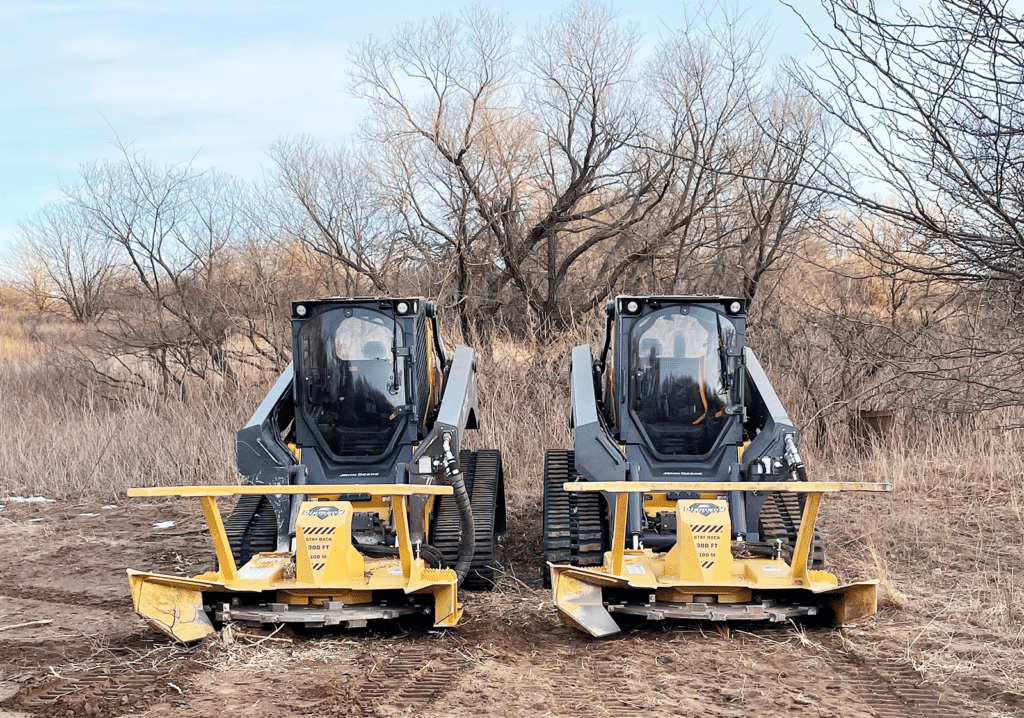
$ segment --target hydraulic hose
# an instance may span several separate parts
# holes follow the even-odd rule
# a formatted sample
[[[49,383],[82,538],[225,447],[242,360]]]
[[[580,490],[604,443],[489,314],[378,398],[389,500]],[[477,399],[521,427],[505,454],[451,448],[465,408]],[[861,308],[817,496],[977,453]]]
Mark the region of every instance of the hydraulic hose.
[[[363,555],[372,558],[391,558],[401,556],[399,548],[382,544],[365,544],[353,543],[354,547]],[[429,544],[421,544],[418,549],[418,555],[432,568],[441,569],[446,567],[444,557],[440,550]]]
[[[458,462],[451,449],[451,434],[446,432],[443,436],[443,445],[445,469],[447,481],[453,488],[453,495],[460,515],[461,529],[459,556],[455,567],[458,583],[462,584],[469,572],[475,552],[475,528],[470,497],[465,484],[464,477],[460,472]]]
[[[802,481],[807,481],[806,468],[799,453],[792,435],[787,434],[785,437],[785,457],[793,473],[795,479]]]

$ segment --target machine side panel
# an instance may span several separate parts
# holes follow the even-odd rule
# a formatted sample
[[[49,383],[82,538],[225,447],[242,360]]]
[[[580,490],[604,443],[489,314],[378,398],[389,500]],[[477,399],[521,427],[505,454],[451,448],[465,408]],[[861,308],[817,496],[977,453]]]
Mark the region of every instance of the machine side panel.
[[[625,480],[628,468],[627,458],[619,446],[609,437],[600,420],[593,376],[593,359],[590,344],[576,346],[572,352],[571,375],[571,397],[572,425],[575,429],[575,464],[577,471],[589,480],[598,481]]]
[[[236,449],[238,471],[252,483],[287,483],[291,467],[297,463],[294,455],[283,442],[278,419],[282,412],[291,413],[293,405],[293,365],[289,363],[245,427],[237,432]]]

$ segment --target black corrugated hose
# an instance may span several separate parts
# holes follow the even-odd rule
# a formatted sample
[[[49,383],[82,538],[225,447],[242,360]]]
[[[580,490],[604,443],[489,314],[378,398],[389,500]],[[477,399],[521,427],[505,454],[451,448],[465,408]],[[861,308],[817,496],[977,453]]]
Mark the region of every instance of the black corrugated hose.
[[[459,470],[458,463],[450,447],[451,435],[446,433],[443,438],[443,444],[445,460],[447,481],[453,488],[453,495],[460,514],[461,524],[461,531],[459,555],[455,568],[458,584],[462,584],[469,572],[475,552],[475,528],[470,497],[465,484],[464,477]]]

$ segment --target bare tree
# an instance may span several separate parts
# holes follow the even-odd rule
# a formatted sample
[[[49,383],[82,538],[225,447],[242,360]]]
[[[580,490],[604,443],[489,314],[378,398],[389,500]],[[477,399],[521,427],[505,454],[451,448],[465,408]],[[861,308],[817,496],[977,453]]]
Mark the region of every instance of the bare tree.
[[[705,291],[738,293],[753,301],[766,275],[792,256],[807,226],[814,222],[820,193],[807,186],[828,164],[832,131],[823,112],[803,92],[781,77],[765,74],[763,25],[746,26],[740,17],[725,16],[715,28],[689,25],[657,49],[649,74],[653,95],[659,104],[658,134],[652,138],[651,147],[672,159],[666,195],[646,226],[647,243],[652,249],[651,273],[657,291]]]
[[[736,257],[727,258],[723,248],[738,227],[738,162],[744,141],[744,129],[749,123],[749,111],[761,65],[762,49],[754,33],[744,33],[736,22],[727,21],[717,35],[694,23],[683,27],[656,49],[648,74],[653,97],[660,111],[651,145],[672,160],[665,200],[653,215],[646,232],[653,250],[651,272],[655,285],[651,290],[667,292],[724,291],[722,274],[735,278]],[[707,271],[718,265],[724,272]]]
[[[510,115],[511,69],[509,62],[509,30],[504,21],[478,8],[458,18],[444,15],[417,26],[404,25],[386,41],[367,39],[353,56],[353,91],[371,103],[371,114],[365,126],[383,182],[404,212],[409,233],[425,256],[452,256],[456,300],[465,334],[481,313],[494,309],[481,286],[488,280],[476,276],[494,267],[488,230],[501,230],[513,216],[514,206],[503,207],[500,197],[514,196],[518,188],[507,172],[487,171],[501,150],[494,142],[503,136]],[[518,153],[504,164],[508,167],[523,166],[523,159]]]
[[[475,303],[487,317],[503,304],[511,304],[515,316],[531,314],[542,324],[563,322],[580,310],[591,308],[606,294],[617,263],[584,263],[595,248],[617,238],[644,217],[663,171],[640,141],[643,102],[631,73],[636,37],[632,30],[620,28],[606,8],[578,3],[535,32],[517,53],[508,46],[511,33],[505,22],[477,7],[456,19],[446,15],[419,26],[405,26],[386,42],[367,40],[355,56],[354,91],[370,100],[374,112],[366,130],[382,151],[382,164],[392,168],[391,185],[401,190],[411,229],[423,242],[435,241],[454,257],[458,305],[466,308]],[[590,283],[583,295],[568,290]],[[583,273],[588,281],[570,282]]]
[[[111,313],[116,330],[106,330],[112,352],[139,357],[158,369],[163,392],[174,387],[183,394],[187,376],[204,377],[209,367],[232,382],[235,376],[226,352],[232,321],[218,292],[223,270],[221,251],[244,231],[243,218],[237,203],[241,190],[231,179],[208,172],[197,172],[189,164],[155,167],[129,146],[120,146],[124,158],[116,162],[96,162],[82,168],[82,184],[68,189],[65,193],[127,270],[119,289],[121,297]],[[143,383],[148,383],[145,374],[122,362]]]
[[[93,227],[89,217],[72,204],[65,202],[58,202],[43,208],[35,217],[20,226],[19,241],[29,256],[39,261],[52,285],[55,299],[65,304],[73,319],[79,323],[97,319],[105,309],[106,292],[115,270],[114,252]]]
[[[511,326],[561,327],[598,305],[618,287],[670,291],[733,287],[753,298],[762,277],[785,255],[796,226],[808,216],[813,194],[799,186],[814,174],[822,153],[823,118],[784,87],[765,90],[759,30],[731,20],[718,35],[699,40],[688,26],[655,49],[653,65],[643,73],[635,55],[639,43],[636,31],[619,23],[609,8],[579,1],[530,31],[518,47],[505,20],[477,6],[459,15],[404,25],[386,39],[369,38],[353,55],[353,93],[369,101],[372,112],[364,125],[366,149],[360,153],[324,150],[308,139],[281,143],[274,148],[284,202],[278,229],[339,264],[346,277],[345,292],[365,283],[376,291],[394,290],[396,281],[410,282],[416,265],[427,268],[412,281],[420,287],[427,272],[434,275],[434,291],[457,305],[464,335],[479,334],[499,316]]]
[[[911,11],[897,3],[888,14],[857,0],[822,0],[835,26],[833,35],[815,37],[827,61],[817,73],[794,68],[794,75],[828,113],[845,126],[854,140],[845,159],[851,169],[834,174],[824,188],[858,214],[887,218],[897,232],[847,231],[847,223],[840,223],[834,236],[841,252],[862,257],[875,275],[890,286],[941,286],[920,314],[883,322],[864,314],[860,321],[876,324],[877,339],[862,350],[872,365],[887,367],[896,381],[925,378],[932,390],[919,392],[913,402],[937,410],[967,413],[1024,402],[1019,376],[1024,354],[1024,186],[1024,18],[1005,0],[940,0]]]
[[[269,200],[276,226],[269,229],[297,239],[338,266],[343,277],[342,292],[351,295],[371,291],[385,294],[398,290],[399,275],[406,266],[402,238],[391,197],[382,195],[367,156],[341,148],[330,150],[321,147],[307,137],[277,142],[270,151],[279,171],[275,193]]]
[[[860,158],[861,190],[842,178],[828,187],[833,194],[859,208],[887,215],[905,223],[923,237],[913,266],[929,265],[930,271],[958,281],[1010,280],[1020,286],[1024,279],[1024,18],[1013,12],[1010,0],[941,0],[910,10],[896,3],[889,17],[879,13],[875,5],[854,0],[823,0],[823,5],[834,23],[835,35],[814,35],[827,63],[817,74],[796,67],[794,75],[834,117],[852,132]],[[872,193],[881,187],[896,200]]]
[[[764,278],[782,262],[791,259],[802,237],[820,223],[818,212],[822,204],[823,193],[811,188],[826,179],[836,135],[830,120],[808,95],[790,84],[780,81],[751,103],[749,129],[741,150],[740,173],[740,196],[746,220],[740,223],[738,264],[742,271],[742,295],[752,304]]]

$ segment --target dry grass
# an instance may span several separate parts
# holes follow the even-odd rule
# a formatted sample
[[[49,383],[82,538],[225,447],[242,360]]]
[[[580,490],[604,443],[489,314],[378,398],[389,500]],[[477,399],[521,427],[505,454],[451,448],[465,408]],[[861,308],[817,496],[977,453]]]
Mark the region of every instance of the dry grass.
[[[51,498],[85,498],[114,499],[131,486],[163,484],[234,483],[234,429],[242,425],[258,402],[257,389],[238,391],[212,389],[203,393],[202,400],[183,403],[140,392],[121,392],[115,399],[102,395],[97,387],[82,382],[65,368],[60,347],[76,341],[76,331],[62,325],[35,325],[28,330],[19,323],[5,318],[0,366],[0,409],[4,418],[0,426],[0,495],[44,495]]]
[[[813,474],[821,479],[889,481],[895,485],[893,494],[841,495],[825,501],[820,524],[826,540],[828,568],[844,578],[877,578],[880,582],[880,613],[874,623],[878,636],[877,658],[912,666],[937,683],[980,682],[991,686],[991,693],[1017,688],[1012,676],[1024,674],[1024,461],[1014,441],[992,442],[986,432],[940,434],[929,427],[916,426],[917,443],[908,443],[906,439],[887,441],[848,455],[813,461]]]
[[[924,670],[932,680],[954,683],[988,673],[994,687],[1005,691],[1024,670],[1024,460],[1019,448],[1024,430],[986,430],[990,427],[1022,425],[1020,412],[977,417],[972,431],[965,422],[919,421],[881,442],[829,444],[825,453],[806,440],[805,456],[815,479],[889,481],[896,487],[892,494],[849,494],[827,498],[820,521],[828,547],[828,568],[844,578],[879,578],[882,589],[881,613],[873,624],[880,656]],[[235,482],[234,431],[245,422],[274,378],[269,376],[234,391],[212,388],[188,403],[132,393],[104,399],[61,369],[58,347],[75,339],[69,328],[5,321],[0,339],[0,495],[40,494],[55,498],[117,498],[132,485]],[[478,600],[515,623],[520,612],[525,625],[546,599],[538,590],[543,459],[546,449],[572,447],[569,426],[569,357],[573,344],[595,340],[593,327],[543,343],[495,340],[489,352],[477,352],[482,429],[469,437],[468,447],[500,449],[503,453],[510,529],[505,541],[508,572],[499,592]],[[257,647],[234,646],[224,660],[234,667],[278,661],[287,652],[282,643],[266,642]],[[799,390],[789,378],[774,378],[784,403]]]

